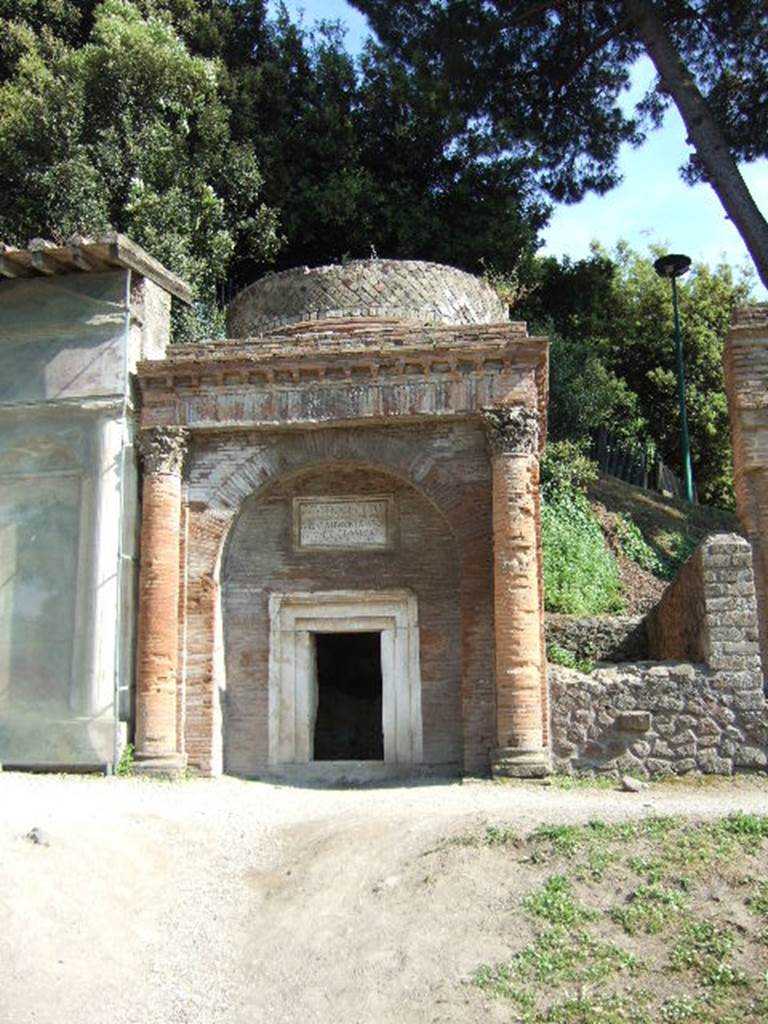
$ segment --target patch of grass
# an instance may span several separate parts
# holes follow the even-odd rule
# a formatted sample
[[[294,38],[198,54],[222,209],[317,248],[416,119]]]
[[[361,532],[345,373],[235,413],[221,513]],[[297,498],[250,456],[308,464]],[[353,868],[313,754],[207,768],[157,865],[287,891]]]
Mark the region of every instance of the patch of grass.
[[[626,1024],[630,1021],[634,1024],[651,1024],[651,1019],[643,1009],[641,999],[617,995],[605,997],[592,997],[579,995],[551,1008],[542,1020],[547,1024]]]
[[[693,970],[705,985],[714,988],[746,984],[746,976],[728,960],[734,945],[733,933],[728,929],[721,928],[709,921],[689,920],[683,927],[680,937],[671,952],[669,967],[670,971]]]
[[[520,841],[514,831],[508,827],[495,825],[491,825],[486,827],[482,840],[483,845],[492,847],[496,846],[519,845]]]
[[[523,898],[523,908],[544,929],[510,960],[480,968],[473,979],[485,991],[513,1003],[512,1018],[528,1024],[755,1024],[768,1018],[768,973],[750,965],[763,963],[763,942],[768,942],[768,816],[737,813],[721,819],[697,824],[680,818],[656,816],[621,822],[595,820],[583,825],[544,825],[517,844],[531,856],[517,861],[515,871],[525,871],[525,863],[555,862],[558,869]],[[739,928],[738,943],[730,915],[734,903],[746,901],[755,927]],[[634,979],[642,976],[647,956],[654,983],[651,991],[639,989]],[[623,947],[622,937],[631,936],[633,954]],[[599,883],[610,870],[609,883]]]
[[[133,774],[134,755],[134,745],[128,742],[123,748],[119,759],[114,769],[114,774],[123,777],[129,776]]]
[[[757,884],[755,894],[749,898],[748,905],[751,911],[760,916],[768,918],[768,880],[760,880]]]
[[[659,577],[663,577],[666,568],[664,563],[657,553],[646,541],[640,529],[627,513],[618,513],[615,520],[616,538],[624,555],[644,569]]]
[[[657,537],[657,542],[667,553],[661,560],[662,570],[660,574],[663,579],[670,580],[674,579],[682,565],[691,557],[702,539],[701,535],[693,534],[681,529],[661,531]]]
[[[571,925],[593,919],[596,915],[579,904],[574,897],[571,882],[561,874],[548,878],[541,888],[529,894],[523,901],[524,908],[530,913],[554,925]]]
[[[660,1009],[662,1024],[684,1024],[689,1021],[694,1022],[701,1021],[703,1009],[697,1001],[687,996],[681,996],[667,1000]]]
[[[516,994],[527,984],[591,983],[601,981],[618,972],[636,969],[636,959],[632,954],[610,943],[599,941],[582,929],[573,929],[558,925],[547,929],[509,962],[482,966],[475,974],[474,981],[480,988],[493,994],[516,999]]]
[[[441,842],[436,849],[448,846],[481,847],[481,846],[490,847],[519,846],[521,841],[514,831],[509,827],[501,825],[487,825],[482,832],[472,832],[462,833],[451,837]],[[436,850],[429,850],[428,854]]]
[[[547,660],[551,663],[556,664],[587,674],[591,673],[594,667],[594,662],[590,659],[580,659],[570,651],[563,647],[556,641],[552,641],[547,647],[546,652]]]
[[[595,789],[604,790],[612,790],[617,788],[617,780],[615,776],[607,774],[603,775],[575,775],[555,774],[550,777],[551,787],[566,791]]]
[[[573,861],[575,878],[603,879],[608,867],[620,860],[621,850],[616,844],[636,835],[636,826],[630,823],[610,824],[599,821],[593,821],[584,826],[542,826],[529,836],[534,845],[533,860],[545,861],[554,856],[565,857]]]
[[[630,895],[627,905],[612,910],[611,915],[613,920],[620,924],[628,934],[635,935],[640,933],[656,934],[671,927],[677,923],[686,905],[686,894],[679,889],[665,887],[656,881],[639,887]]]

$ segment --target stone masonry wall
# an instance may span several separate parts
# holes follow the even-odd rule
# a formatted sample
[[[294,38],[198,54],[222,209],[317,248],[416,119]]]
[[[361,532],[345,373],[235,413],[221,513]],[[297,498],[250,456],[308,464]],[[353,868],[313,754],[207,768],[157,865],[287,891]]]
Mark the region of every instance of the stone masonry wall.
[[[416,261],[368,260],[315,268],[302,267],[266,276],[240,292],[228,307],[227,316],[228,337],[244,338],[265,333],[283,325],[314,320],[371,317],[453,325],[502,322],[508,319],[507,308],[487,282],[451,267]]]
[[[688,562],[655,613],[651,627],[652,646],[681,661],[639,662],[598,668],[588,676],[556,666],[549,666],[554,764],[562,770],[629,771],[638,774],[702,772],[730,774],[734,770],[767,766],[768,722],[758,644],[757,609],[749,543],[735,534],[720,534],[707,539]],[[700,627],[695,630],[693,614],[686,613],[687,603],[698,610]],[[703,663],[689,663],[689,651],[697,651]]]
[[[705,598],[704,572],[703,561],[706,545],[701,545],[681,568],[677,576],[664,592],[660,601],[651,611],[646,618],[650,657],[660,660],[679,660],[695,662],[707,661],[707,610]],[[749,569],[749,552],[742,549],[741,554],[744,569]],[[709,564],[708,573],[715,573],[714,567]],[[710,599],[716,599],[719,595],[709,593]]]
[[[639,660],[648,658],[648,641],[644,617],[623,616],[607,617],[585,617],[548,613],[545,616],[545,635],[547,644],[555,642],[581,660],[620,662]]]

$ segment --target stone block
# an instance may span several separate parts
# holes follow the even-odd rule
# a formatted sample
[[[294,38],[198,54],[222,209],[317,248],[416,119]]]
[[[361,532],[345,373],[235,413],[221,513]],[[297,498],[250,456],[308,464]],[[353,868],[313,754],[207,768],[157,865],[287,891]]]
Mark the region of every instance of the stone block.
[[[623,732],[638,733],[645,733],[649,731],[651,727],[651,714],[646,711],[624,711],[617,715],[615,721],[616,727]]]
[[[762,768],[768,764],[768,756],[765,751],[756,747],[742,746],[736,750],[733,759],[734,763],[737,767]]]

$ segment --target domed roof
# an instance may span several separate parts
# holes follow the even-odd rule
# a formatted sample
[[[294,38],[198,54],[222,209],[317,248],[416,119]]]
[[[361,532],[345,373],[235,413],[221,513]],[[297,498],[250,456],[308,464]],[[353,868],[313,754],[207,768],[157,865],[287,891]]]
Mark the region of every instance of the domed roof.
[[[468,324],[499,323],[508,320],[508,309],[487,281],[451,267],[427,262],[372,259],[314,268],[302,267],[267,276],[250,285],[237,295],[227,308],[227,333],[230,338],[243,338],[263,334],[285,325],[328,319],[370,318],[430,324]]]

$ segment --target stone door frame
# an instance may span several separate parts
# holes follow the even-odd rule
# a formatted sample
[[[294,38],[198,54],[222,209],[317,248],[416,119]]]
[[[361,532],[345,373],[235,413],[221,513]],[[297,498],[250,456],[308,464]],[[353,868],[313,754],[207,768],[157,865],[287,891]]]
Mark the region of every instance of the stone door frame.
[[[335,632],[379,632],[381,636],[382,707],[384,742],[384,762],[391,764],[416,764],[422,761],[423,749],[417,596],[407,590],[344,590],[320,592],[288,592],[271,594],[269,602],[270,628],[269,663],[269,765],[306,764],[313,761],[313,736],[317,705],[316,663],[313,634]]]

